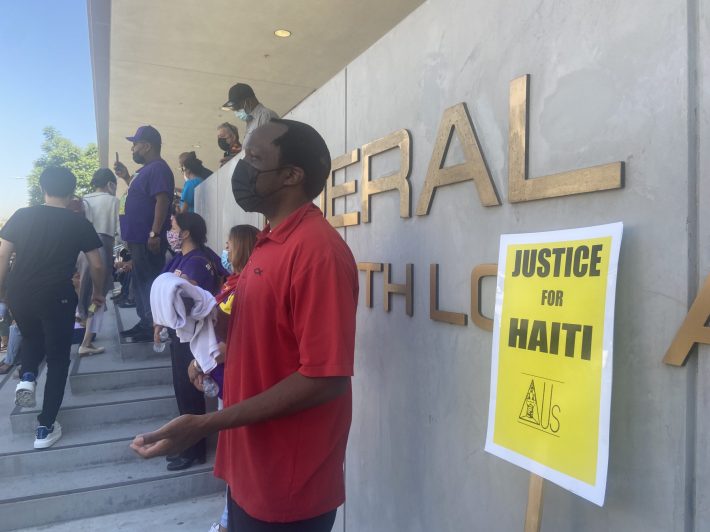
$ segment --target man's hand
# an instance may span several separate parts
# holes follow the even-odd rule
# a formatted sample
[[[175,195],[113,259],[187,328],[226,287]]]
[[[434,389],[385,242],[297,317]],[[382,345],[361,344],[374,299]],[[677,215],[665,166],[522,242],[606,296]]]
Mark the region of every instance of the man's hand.
[[[172,420],[159,429],[153,432],[136,436],[130,446],[136,453],[145,458],[150,458],[172,454],[177,454],[189,447],[208,435],[204,421],[205,416],[187,414],[180,416]]]
[[[114,171],[117,177],[118,177],[127,181],[129,177],[129,175],[128,171],[126,167],[122,162],[116,161],[114,164]]]
[[[160,253],[161,244],[159,235],[158,236],[152,237],[148,238],[147,245],[148,250],[152,253],[156,255]]]

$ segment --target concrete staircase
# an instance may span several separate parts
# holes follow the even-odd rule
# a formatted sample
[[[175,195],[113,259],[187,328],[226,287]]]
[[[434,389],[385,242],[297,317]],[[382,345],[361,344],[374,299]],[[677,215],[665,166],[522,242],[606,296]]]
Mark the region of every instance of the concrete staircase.
[[[37,451],[31,448],[38,410],[13,407],[15,378],[7,375],[0,383],[0,402],[12,410],[8,420],[5,416],[0,423],[0,531],[31,529],[44,525],[162,505],[224,491],[224,484],[213,477],[211,455],[207,464],[179,472],[168,472],[164,459],[142,460],[127,447],[136,434],[156,429],[178,413],[173,393],[169,349],[160,354],[153,353],[151,343],[133,344],[119,342],[118,331],[121,326],[121,311],[129,323],[134,312],[111,308],[104,321],[104,330],[96,343],[105,347],[107,353],[81,358],[74,354],[63,405],[58,416],[64,435],[51,449]],[[38,403],[42,399],[44,378],[40,377],[37,393]]]

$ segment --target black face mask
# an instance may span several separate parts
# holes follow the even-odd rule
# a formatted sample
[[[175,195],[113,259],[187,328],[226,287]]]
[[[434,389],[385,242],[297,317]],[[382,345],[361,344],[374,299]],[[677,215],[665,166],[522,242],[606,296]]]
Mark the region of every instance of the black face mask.
[[[280,188],[271,192],[265,196],[259,195],[256,190],[257,179],[260,174],[278,171],[289,166],[283,166],[268,170],[259,170],[243,159],[238,161],[233,173],[231,181],[233,194],[236,202],[245,212],[258,212],[263,214],[263,208],[264,200],[273,194],[277,192]]]
[[[225,152],[229,152],[231,148],[231,146],[229,142],[224,138],[219,137],[218,140],[218,145],[221,150]]]

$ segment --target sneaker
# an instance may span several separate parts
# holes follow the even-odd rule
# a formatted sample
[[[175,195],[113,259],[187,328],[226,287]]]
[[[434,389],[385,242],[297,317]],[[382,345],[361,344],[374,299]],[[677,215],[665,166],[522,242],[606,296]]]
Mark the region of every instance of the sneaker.
[[[36,437],[34,443],[34,449],[42,449],[49,448],[61,438],[62,432],[59,422],[55,421],[53,425],[49,428],[45,426],[39,426],[36,430]]]
[[[26,372],[22,375],[21,379],[16,388],[15,405],[22,407],[32,407],[36,406],[35,391],[36,386],[35,375],[30,372]]]
[[[218,523],[212,523],[211,527],[208,532],[220,532],[220,527]]]

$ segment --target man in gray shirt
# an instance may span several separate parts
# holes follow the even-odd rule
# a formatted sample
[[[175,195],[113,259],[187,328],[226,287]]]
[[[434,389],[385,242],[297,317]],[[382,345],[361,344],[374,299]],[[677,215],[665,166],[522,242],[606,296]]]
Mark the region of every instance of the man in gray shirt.
[[[267,123],[273,118],[280,118],[273,110],[269,109],[259,102],[251,86],[242,83],[238,83],[231,87],[228,94],[228,101],[221,107],[226,110],[232,110],[237,118],[246,122],[246,129],[242,144],[246,145],[253,130],[262,125]]]

